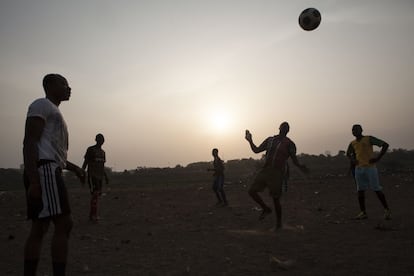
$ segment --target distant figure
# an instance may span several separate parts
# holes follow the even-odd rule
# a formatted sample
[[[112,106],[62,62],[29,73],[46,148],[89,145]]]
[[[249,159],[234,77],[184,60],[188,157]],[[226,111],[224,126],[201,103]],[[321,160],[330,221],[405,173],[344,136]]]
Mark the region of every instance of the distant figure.
[[[212,185],[213,190],[216,195],[218,200],[216,205],[220,205],[227,206],[228,202],[224,191],[224,164],[222,160],[220,158],[218,154],[218,150],[219,149],[215,148],[212,150],[212,154],[214,158],[213,164],[213,168],[211,169],[207,169],[210,171],[214,171],[213,177],[214,175],[213,187]]]
[[[90,220],[95,222],[99,219],[98,214],[98,200],[101,195],[102,191],[102,184],[104,177],[107,185],[108,183],[108,178],[105,169],[104,164],[106,161],[105,152],[102,148],[104,141],[104,136],[101,134],[97,134],[95,139],[96,143],[95,145],[88,147],[88,148],[84,157],[84,162],[82,168],[85,170],[87,166],[88,178],[88,182],[90,190],[91,195],[90,208],[90,212],[89,216]]]
[[[354,219],[366,219],[367,215],[365,205],[365,191],[369,189],[375,191],[384,208],[384,219],[391,220],[391,215],[384,193],[382,192],[382,188],[379,182],[378,172],[375,164],[381,159],[386,152],[389,146],[387,143],[373,136],[362,136],[362,129],[361,125],[355,124],[352,128],[352,134],[357,138],[349,144],[347,151],[347,157],[350,159],[351,163],[354,167],[353,175],[357,185],[358,197],[360,212]],[[382,148],[378,156],[374,157],[373,146],[374,145]]]
[[[67,191],[62,176],[62,170],[66,169],[74,172],[83,183],[86,173],[80,168],[67,160],[68,140],[68,134],[65,121],[58,107],[62,101],[69,101],[71,90],[66,79],[62,76],[57,74],[47,74],[42,81],[46,97],[37,99],[29,106],[26,121],[23,146],[24,166],[24,182],[26,190],[27,210],[27,217],[32,220],[31,229],[24,248],[24,276],[36,275],[40,252],[44,236],[52,220],[54,227],[54,232],[51,244],[51,253],[53,265],[53,275],[65,275],[68,250],[68,241],[70,232],[73,225]]]
[[[246,129],[245,139],[249,142],[250,146],[254,153],[258,153],[266,151],[264,167],[259,172],[249,189],[249,195],[262,207],[262,212],[259,218],[261,220],[273,211],[266,205],[258,193],[263,191],[267,187],[271,196],[273,199],[276,217],[275,231],[282,227],[282,211],[280,201],[282,190],[282,186],[285,180],[286,164],[289,157],[290,157],[295,165],[302,171],[306,173],[308,172],[307,167],[299,163],[296,156],[296,147],[293,141],[286,136],[289,131],[289,125],[287,122],[283,122],[279,128],[279,134],[265,139],[258,148],[253,142],[251,133]]]

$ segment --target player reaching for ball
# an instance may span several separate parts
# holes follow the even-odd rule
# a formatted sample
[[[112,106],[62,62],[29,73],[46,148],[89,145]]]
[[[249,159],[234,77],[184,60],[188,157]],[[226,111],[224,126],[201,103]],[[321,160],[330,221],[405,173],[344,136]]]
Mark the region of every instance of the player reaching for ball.
[[[271,208],[266,205],[258,193],[263,191],[267,187],[270,195],[273,199],[276,217],[275,231],[282,228],[282,212],[280,200],[284,178],[285,176],[286,164],[289,157],[292,159],[294,165],[298,167],[303,173],[308,173],[307,167],[299,163],[299,162],[296,156],[296,147],[293,141],[286,136],[290,128],[288,122],[283,122],[279,128],[279,134],[266,139],[257,147],[253,142],[251,133],[246,129],[245,139],[249,142],[251,148],[254,153],[258,153],[266,151],[264,167],[258,172],[254,181],[249,189],[249,195],[262,207],[262,212],[259,218],[261,220],[263,219],[272,212]]]

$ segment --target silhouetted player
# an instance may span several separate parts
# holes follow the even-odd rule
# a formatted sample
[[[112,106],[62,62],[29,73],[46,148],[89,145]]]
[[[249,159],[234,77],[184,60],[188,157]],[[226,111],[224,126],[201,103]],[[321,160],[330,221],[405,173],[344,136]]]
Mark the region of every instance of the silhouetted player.
[[[27,208],[27,217],[32,220],[31,229],[24,248],[24,275],[36,275],[42,241],[51,221],[55,224],[51,247],[51,251],[54,275],[65,275],[68,250],[68,239],[73,224],[67,192],[62,176],[62,169],[73,171],[83,183],[85,175],[83,170],[67,160],[68,140],[68,134],[65,121],[58,107],[62,101],[70,100],[71,90],[66,79],[62,76],[57,74],[48,74],[42,79],[46,97],[35,100],[28,108],[23,146],[24,164],[24,182],[26,190]]]
[[[366,219],[367,217],[365,203],[365,191],[369,189],[375,191],[384,208],[384,219],[391,219],[391,214],[384,194],[382,191],[382,187],[379,182],[378,172],[375,164],[381,159],[386,152],[389,146],[387,143],[373,136],[362,136],[362,129],[361,125],[355,124],[352,128],[352,134],[357,138],[349,144],[347,151],[347,156],[355,167],[354,170],[354,176],[357,186],[359,206],[360,206],[360,212],[354,219]],[[374,156],[373,145],[380,147],[382,148],[378,156]]]
[[[104,136],[101,134],[97,134],[95,139],[96,143],[95,145],[88,147],[88,148],[84,157],[84,162],[82,168],[85,170],[87,166],[88,178],[88,182],[90,189],[91,196],[90,207],[90,212],[89,216],[90,220],[95,222],[99,219],[98,214],[98,200],[102,192],[103,177],[105,180],[108,185],[108,178],[105,169],[104,164],[106,161],[105,151],[101,148],[104,142]]]
[[[216,195],[218,200],[217,205],[222,205],[227,206],[228,204],[226,196],[224,190],[224,164],[222,160],[220,158],[218,154],[218,149],[214,148],[212,151],[212,154],[214,158],[213,164],[213,168],[211,169],[207,169],[210,171],[214,171],[214,179],[212,188]]]
[[[276,230],[282,227],[282,213],[280,199],[282,191],[282,187],[285,175],[286,163],[289,157],[290,157],[295,165],[302,171],[306,173],[308,172],[307,167],[299,163],[296,156],[296,147],[293,141],[286,136],[289,131],[289,125],[287,122],[283,122],[279,128],[279,134],[266,139],[257,147],[253,142],[251,133],[246,129],[245,139],[248,141],[253,152],[258,153],[266,151],[264,167],[260,170],[249,189],[249,195],[262,207],[262,212],[259,218],[261,220],[271,213],[271,209],[264,202],[258,193],[263,191],[267,187],[271,196],[273,199],[276,216],[276,222],[274,230]]]

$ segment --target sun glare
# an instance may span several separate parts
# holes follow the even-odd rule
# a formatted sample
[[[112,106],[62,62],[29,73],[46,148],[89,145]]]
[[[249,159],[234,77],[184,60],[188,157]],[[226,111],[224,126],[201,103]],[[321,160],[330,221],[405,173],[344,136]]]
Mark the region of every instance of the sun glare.
[[[213,114],[211,114],[210,122],[211,126],[212,129],[217,132],[225,132],[229,127],[231,123],[231,119],[228,113],[220,111],[221,112],[216,112]]]
[[[203,132],[208,135],[218,136],[225,136],[230,135],[234,131],[237,124],[237,107],[235,107],[230,104],[217,104],[217,101],[210,103],[206,103],[199,109],[200,119],[202,123],[201,127]],[[228,102],[222,99],[221,98],[221,101]]]

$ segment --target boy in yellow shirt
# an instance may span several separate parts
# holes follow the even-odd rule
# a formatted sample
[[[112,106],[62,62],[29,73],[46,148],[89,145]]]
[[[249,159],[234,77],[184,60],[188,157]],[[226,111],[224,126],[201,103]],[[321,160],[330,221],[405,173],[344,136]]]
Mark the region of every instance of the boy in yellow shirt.
[[[357,186],[359,206],[361,211],[354,219],[366,219],[367,217],[365,205],[365,191],[369,189],[375,191],[385,210],[384,218],[388,220],[391,219],[391,214],[384,194],[382,191],[382,187],[379,182],[378,171],[375,164],[381,159],[386,152],[389,146],[387,143],[373,136],[362,136],[362,129],[361,125],[355,124],[352,128],[352,134],[357,138],[349,144],[347,151],[347,156],[355,168],[354,175]],[[373,145],[380,147],[382,148],[378,156],[374,156]]]

